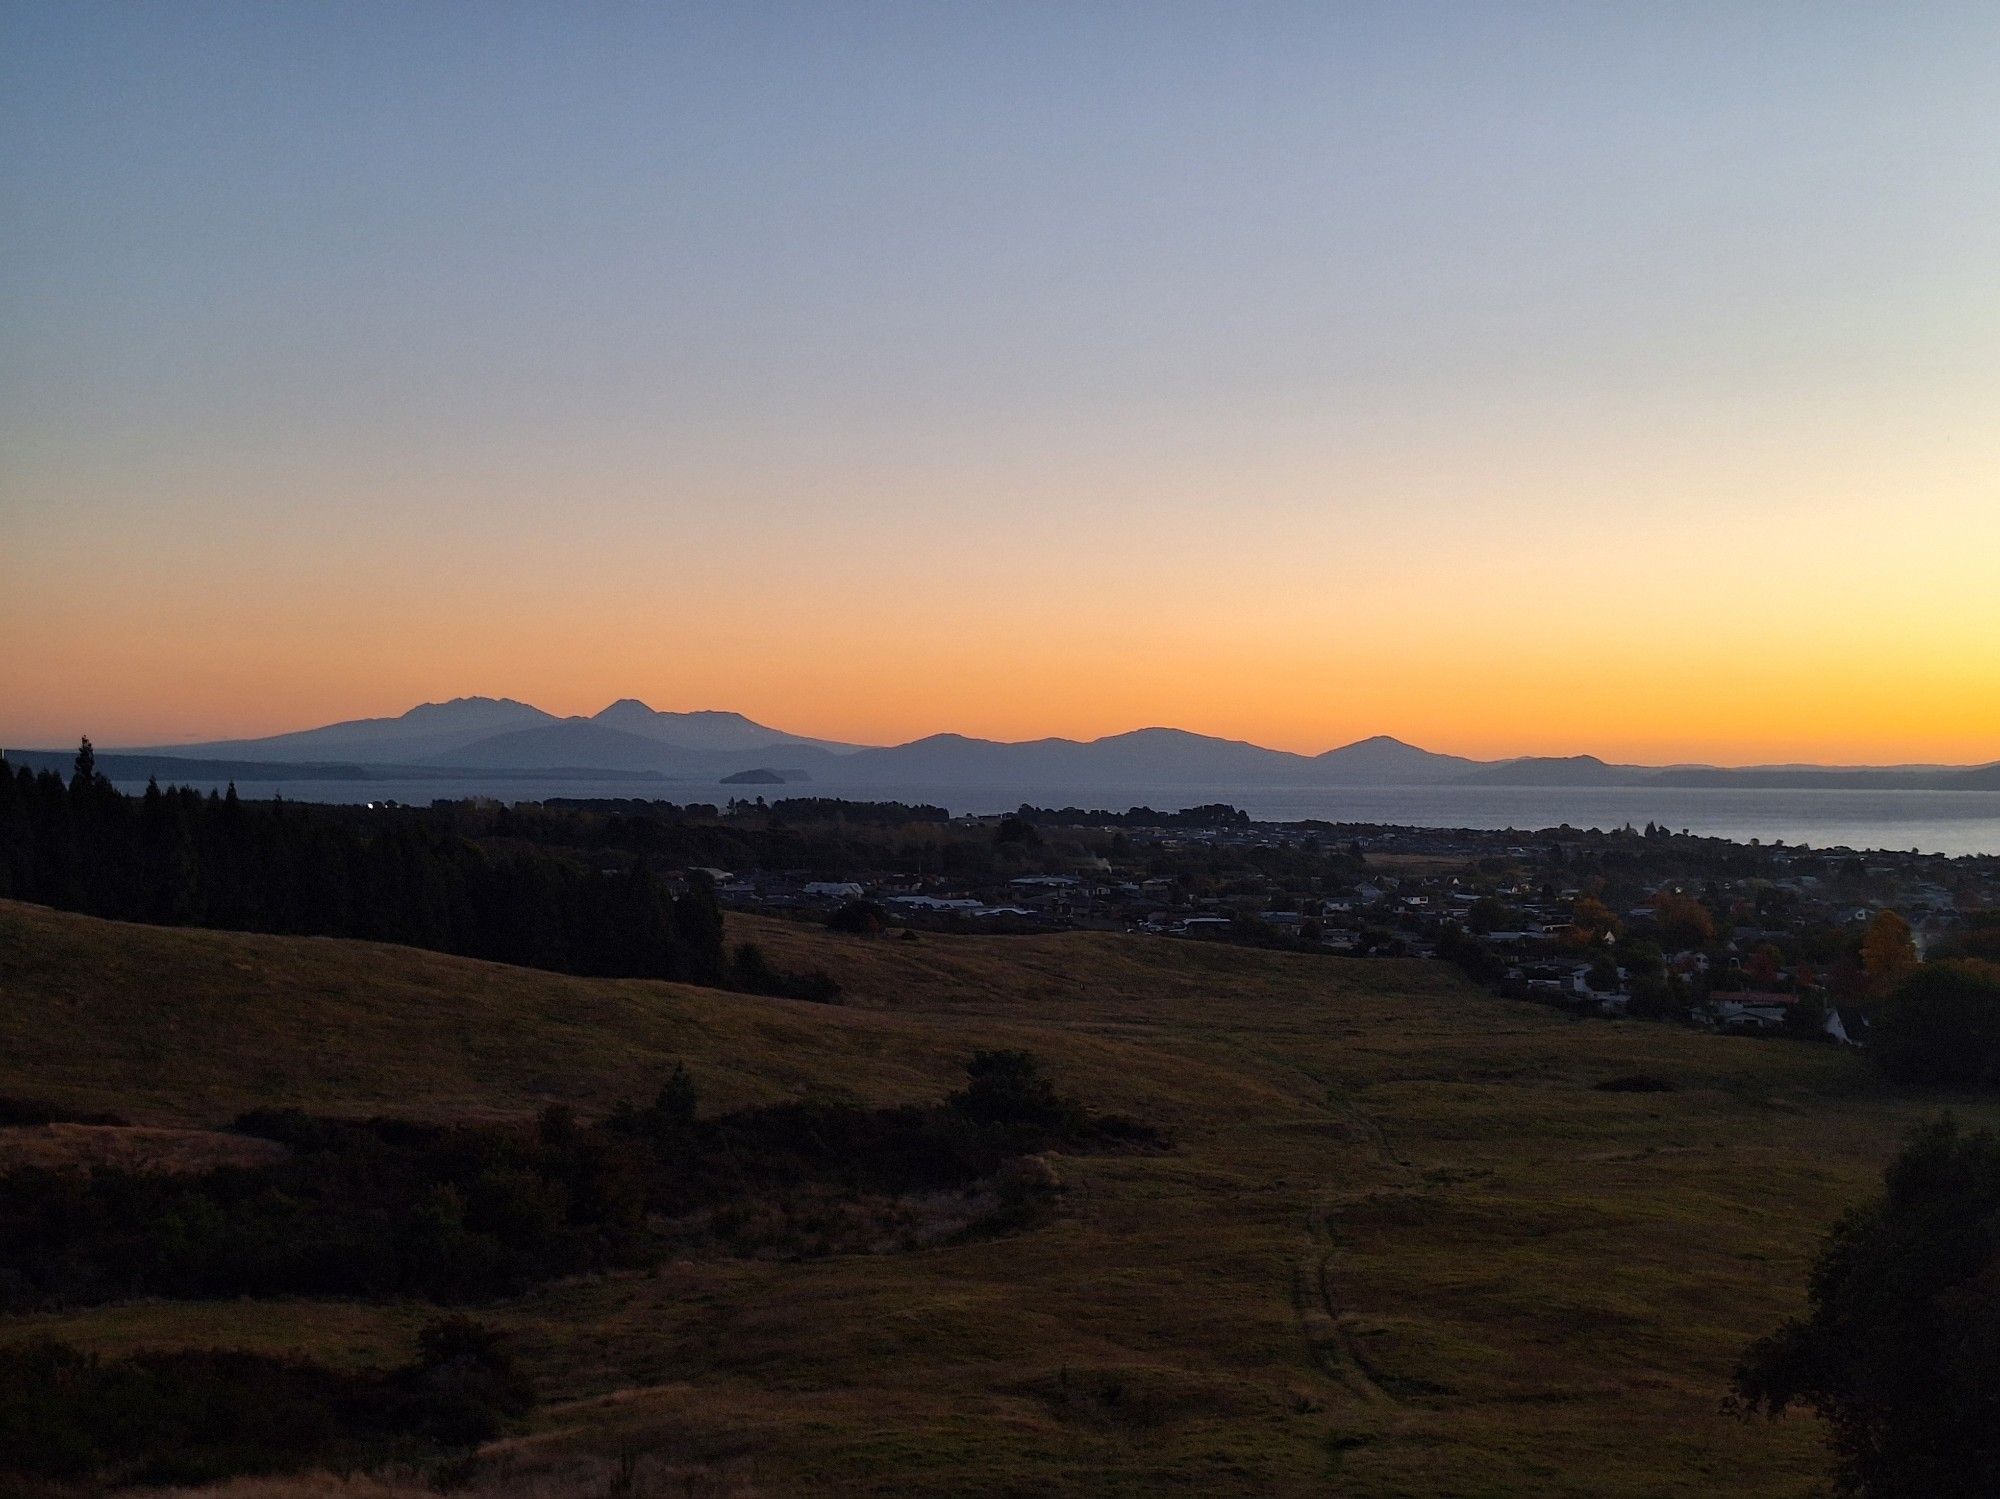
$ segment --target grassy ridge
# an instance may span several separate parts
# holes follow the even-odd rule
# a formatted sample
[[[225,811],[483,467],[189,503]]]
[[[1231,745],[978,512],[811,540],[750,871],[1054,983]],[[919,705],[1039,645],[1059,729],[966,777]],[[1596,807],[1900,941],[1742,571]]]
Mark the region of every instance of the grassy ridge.
[[[1020,1237],[903,1255],[794,1263],[707,1261],[549,1287],[490,1313],[518,1333],[550,1403],[510,1460],[558,1465],[638,1449],[766,1493],[901,1494],[1126,1493],[1803,1494],[1823,1471],[1810,1424],[1737,1426],[1715,1409],[1740,1344],[1794,1306],[1817,1234],[1872,1182],[1906,1124],[1937,1103],[1887,1094],[1858,1058],[1833,1050],[1568,1018],[1475,993],[1435,966],[1346,962],[1124,937],[859,939],[732,917],[731,940],[756,939],[785,967],[826,966],[856,1002],[829,1008],[653,983],[578,980],[367,944],[129,927],[0,904],[0,1089],[164,1125],[209,1124],[253,1103],[490,1118],[560,1099],[587,1111],[650,1092],[669,1056],[685,1059],[711,1108],[838,1089],[875,1103],[940,1095],[974,1046],[1027,1046],[1084,1098],[1175,1128],[1171,1154],[1064,1160],[1069,1208],[1055,1225]],[[394,1362],[422,1308],[249,1303],[122,1306],[0,1325],[0,1337],[50,1330],[109,1349],[189,1342],[307,1350],[354,1365]],[[1602,1092],[1593,1084],[1640,1071],[1673,1081],[1670,1093]]]

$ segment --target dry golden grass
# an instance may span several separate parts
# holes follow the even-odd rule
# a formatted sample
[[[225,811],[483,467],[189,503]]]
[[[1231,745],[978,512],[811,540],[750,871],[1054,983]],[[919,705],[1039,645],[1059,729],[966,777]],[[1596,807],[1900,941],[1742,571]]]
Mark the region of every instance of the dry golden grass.
[[[561,1283],[481,1313],[515,1332],[547,1401],[530,1431],[492,1452],[473,1482],[591,1467],[624,1455],[776,1494],[994,1496],[1023,1494],[1804,1495],[1825,1472],[1811,1423],[1738,1425],[1716,1409],[1742,1343],[1796,1306],[1818,1234],[1873,1182],[1906,1126],[1939,1102],[1886,1092],[1861,1059],[1834,1049],[1571,1018],[1475,993],[1444,970],[1114,936],[873,939],[731,917],[731,938],[759,940],[782,965],[828,967],[853,1003],[818,1007],[658,984],[590,982],[363,944],[144,929],[0,905],[0,1089],[160,1122],[207,1123],[259,1102],[431,1114],[519,1114],[553,1098],[587,1110],[650,1091],[670,1057],[684,1058],[711,1106],[831,1089],[873,1100],[937,1097],[974,1046],[1027,1045],[1092,1102],[1172,1126],[1174,1152],[1064,1160],[1067,1206],[1053,1225],[1012,1239],[802,1263],[687,1261],[650,1273]],[[0,1324],[0,1338],[56,1333],[110,1350],[177,1344],[308,1351],[353,1366],[400,1360],[424,1307],[241,1302],[118,1306]],[[1641,1071],[1673,1080],[1671,1094],[1600,1093],[1593,1083]]]
[[[1397,876],[1427,876],[1455,874],[1473,868],[1478,861],[1467,855],[1372,851],[1364,855],[1363,862],[1368,871]]]
[[[287,1151],[278,1143],[221,1131],[165,1127],[60,1124],[0,1127],[0,1173],[23,1167],[37,1167],[51,1170],[113,1168],[175,1174],[198,1172],[221,1166],[251,1166],[283,1158]]]
[[[677,1499],[758,1499],[763,1492],[745,1472],[675,1463],[656,1454],[633,1454],[617,1459],[577,1459],[549,1464],[520,1463],[503,1445],[487,1452],[475,1476],[447,1490],[463,1499],[605,1499],[609,1496],[673,1496]],[[440,1491],[435,1475],[417,1471],[355,1476],[312,1471],[300,1474],[251,1477],[198,1488],[124,1490],[125,1499],[315,1499],[436,1499]]]

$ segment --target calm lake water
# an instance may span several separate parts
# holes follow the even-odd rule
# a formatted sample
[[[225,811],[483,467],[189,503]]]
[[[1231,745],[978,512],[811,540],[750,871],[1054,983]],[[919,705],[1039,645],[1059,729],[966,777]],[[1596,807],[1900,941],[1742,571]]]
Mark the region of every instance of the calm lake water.
[[[961,814],[1007,811],[1023,803],[1123,810],[1140,804],[1166,810],[1210,802],[1228,802],[1263,820],[1318,819],[1417,826],[1531,830],[1561,825],[1605,829],[1656,822],[1673,829],[1733,839],[1960,854],[2000,854],[2000,792],[1627,788],[1152,786],[1072,784],[985,786],[924,785],[845,787],[828,780],[786,788],[726,787],[712,781],[561,778],[526,776],[488,779],[246,782],[239,788],[246,796],[267,797],[276,789],[293,800],[352,803],[389,799],[416,804],[477,794],[515,802],[560,797],[647,797],[682,802],[724,802],[732,795],[813,795],[936,804]]]

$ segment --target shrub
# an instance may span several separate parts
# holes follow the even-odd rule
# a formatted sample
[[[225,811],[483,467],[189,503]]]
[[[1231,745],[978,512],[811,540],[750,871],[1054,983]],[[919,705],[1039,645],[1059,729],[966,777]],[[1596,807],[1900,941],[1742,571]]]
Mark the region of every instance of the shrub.
[[[983,1124],[1026,1125],[1058,1130],[1073,1127],[1079,1113],[1074,1103],[1059,1096],[1030,1053],[1017,1050],[989,1050],[976,1052],[967,1067],[968,1086],[949,1100],[951,1106],[970,1120]]]
[[[697,1091],[684,1065],[677,1062],[667,1080],[657,1093],[651,1113],[658,1126],[681,1126],[692,1124],[696,1117],[698,1105]]]
[[[13,1097],[0,1096],[0,1127],[43,1126],[56,1123],[101,1126],[124,1126],[129,1122],[116,1114],[68,1110],[56,1105]]]
[[[2000,1465],[2000,1421],[1994,1420],[1994,1391],[2000,1388],[2000,1140],[1986,1130],[1962,1134],[1948,1117],[1921,1128],[1885,1173],[1883,1193],[1843,1218],[1825,1239],[1810,1279],[1808,1312],[1750,1347],[1734,1377],[1735,1398],[1741,1410],[1778,1416],[1794,1405],[1809,1407],[1825,1421],[1840,1491],[1873,1499],[1970,1499],[1991,1494]]]
[[[1454,924],[1448,923],[1438,932],[1436,951],[1439,958],[1456,966],[1474,983],[1497,984],[1506,976],[1506,964],[1492,948]]]
[[[866,900],[848,900],[829,914],[825,922],[828,929],[835,932],[862,935],[873,935],[882,932],[886,924],[886,914],[881,906]]]
[[[498,1333],[458,1318],[426,1327],[414,1362],[386,1373],[352,1373],[301,1360],[224,1350],[153,1351],[113,1360],[51,1340],[0,1351],[0,1485],[18,1493],[58,1492],[80,1485],[204,1484],[239,1474],[271,1473],[308,1467],[370,1465],[468,1447],[496,1436],[532,1409],[533,1393]]]
[[[24,1167],[0,1178],[0,1304],[13,1310],[152,1294],[191,1298],[309,1294],[467,1302],[513,1293],[551,1277],[650,1263],[668,1242],[686,1242],[692,1225],[744,1201],[769,1201],[780,1224],[826,1210],[854,1220],[850,1205],[913,1195],[978,1192],[1012,1160],[1051,1149],[1134,1149],[1164,1143],[1159,1132],[1130,1119],[1094,1114],[1057,1090],[1028,1053],[990,1050],[971,1059],[967,1087],[940,1104],[871,1110],[846,1101],[794,1102],[698,1119],[692,1080],[677,1066],[647,1109],[622,1106],[593,1126],[555,1105],[524,1124],[439,1126],[394,1120],[337,1121],[280,1109],[241,1116],[237,1128],[289,1146],[285,1160],[172,1176],[108,1169],[84,1173]],[[763,1248],[735,1233],[730,1246],[753,1253]],[[808,1242],[786,1226],[786,1243]]]
[[[1868,1049],[1889,1077],[1901,1083],[1975,1087],[2000,1087],[2000,977],[1987,965],[1972,963],[1936,963],[1925,965],[1902,982],[1872,1016]]]
[[[1060,1174],[1044,1155],[1018,1157],[1002,1168],[995,1178],[1001,1213],[1006,1221],[1017,1224],[1032,1221],[1046,1213],[1065,1188]]]
[[[237,1128],[289,1146],[287,1159],[256,1166],[226,1166],[176,1177],[107,1168],[86,1174],[24,1168],[0,1178],[0,1242],[8,1297],[14,1306],[114,1299],[139,1293],[192,1297],[295,1294],[389,1296],[413,1294],[448,1303],[500,1295],[544,1278],[643,1259],[643,1212],[630,1211],[629,1168],[599,1129],[551,1142],[535,1127],[418,1125],[392,1119],[358,1123],[310,1118],[292,1110],[244,1115]]]
[[[773,967],[760,946],[747,942],[738,945],[733,952],[729,976],[730,986],[740,991],[771,997],[795,999],[821,1003],[835,1003],[842,995],[837,982],[822,969],[814,969],[802,974],[784,972]]]
[[[494,1438],[533,1407],[533,1389],[515,1361],[505,1336],[494,1329],[459,1315],[433,1321],[420,1333],[418,1358],[392,1381],[403,1428],[442,1446],[472,1446]]]

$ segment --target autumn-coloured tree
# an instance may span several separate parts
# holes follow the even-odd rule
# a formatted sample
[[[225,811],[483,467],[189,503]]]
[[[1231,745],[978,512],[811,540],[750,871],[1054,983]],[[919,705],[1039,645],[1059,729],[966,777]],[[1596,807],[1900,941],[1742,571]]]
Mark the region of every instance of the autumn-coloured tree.
[[[1869,996],[1869,983],[1856,955],[1850,951],[1838,955],[1832,964],[1824,971],[1823,978],[1830,997],[1836,1004],[1851,1004],[1864,1002]]]
[[[1769,989],[1779,981],[1782,969],[1782,955],[1774,945],[1767,943],[1759,946],[1750,954],[1744,965],[1746,977],[1759,988]]]
[[[1918,959],[1911,928],[1906,920],[1893,910],[1882,910],[1870,921],[1862,942],[1862,966],[1871,987],[1876,993],[1888,993],[1917,967]]]
[[[1662,891],[1654,900],[1655,916],[1665,943],[1673,949],[1704,948],[1714,942],[1716,933],[1714,919],[1706,907],[1694,897],[1675,891]]]
[[[1622,934],[1622,924],[1617,916],[1596,897],[1584,896],[1577,901],[1573,910],[1572,924],[1564,932],[1564,941],[1572,947],[1583,948],[1601,946]]]

